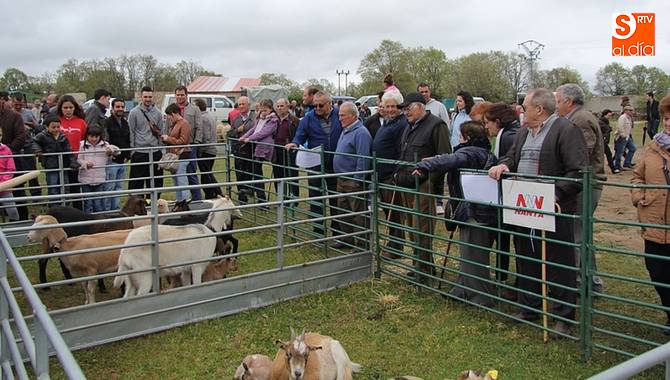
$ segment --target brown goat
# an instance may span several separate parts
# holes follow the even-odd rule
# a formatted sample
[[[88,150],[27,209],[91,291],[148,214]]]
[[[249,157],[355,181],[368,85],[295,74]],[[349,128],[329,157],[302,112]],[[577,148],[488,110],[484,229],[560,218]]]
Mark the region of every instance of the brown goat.
[[[270,374],[272,367],[272,361],[267,356],[258,354],[246,356],[236,371],[234,376],[234,380],[270,380]]]
[[[52,251],[75,251],[123,244],[131,230],[125,230],[111,231],[88,235],[82,235],[69,238],[63,228],[56,227],[47,229],[32,230],[27,234],[28,241],[35,242],[47,240]],[[89,276],[117,271],[120,248],[105,251],[65,256],[60,258],[62,262],[71,273],[78,277]],[[95,303],[95,280],[82,282],[86,298],[86,304]],[[51,215],[41,215],[36,218],[33,226],[55,225],[59,222]]]

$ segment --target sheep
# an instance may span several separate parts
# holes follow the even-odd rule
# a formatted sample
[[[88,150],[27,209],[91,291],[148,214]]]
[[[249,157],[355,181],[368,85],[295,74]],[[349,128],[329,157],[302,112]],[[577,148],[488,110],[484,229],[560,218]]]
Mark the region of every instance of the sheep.
[[[130,195],[120,212],[108,214],[88,214],[78,209],[72,207],[62,206],[52,207],[47,210],[46,214],[54,217],[60,223],[65,223],[133,216],[136,215],[147,215],[146,204],[144,198],[134,195]],[[68,237],[73,237],[86,234],[92,234],[109,231],[129,229],[133,228],[132,222],[126,221],[110,221],[104,223],[65,227],[64,229]],[[46,266],[49,259],[45,258],[38,261],[39,267],[39,277],[40,283],[47,283]],[[67,268],[61,261],[60,266],[66,279],[71,279],[72,276]],[[49,246],[47,242],[43,242],[43,253],[49,253]],[[104,283],[101,279],[98,283],[101,292],[106,292]],[[42,289],[48,290],[49,286]]]
[[[178,241],[159,244],[159,265],[165,266],[187,261],[209,258],[213,256],[216,246],[216,236],[203,236],[199,239]],[[130,270],[147,269],[151,268],[151,246],[140,246],[122,249],[119,258],[118,272]],[[152,283],[152,272],[140,272],[131,274],[115,276],[114,287],[119,287],[125,283],[126,289],[124,297],[137,296],[147,294],[151,291]],[[186,226],[172,226],[158,225],[158,238],[194,237],[213,233],[209,228],[199,223]],[[194,285],[201,283],[203,274],[209,262],[200,262],[184,266],[165,268],[161,270],[161,275],[180,275],[182,283],[189,285],[191,281],[191,274]],[[126,244],[133,244],[151,241],[151,226],[143,226],[132,231],[126,240]]]
[[[358,364],[351,361],[340,342],[329,337],[315,333],[303,333],[297,336],[291,327],[291,339],[287,342],[278,341],[280,349],[273,360],[271,380],[351,380],[354,373],[360,372],[362,367]]]
[[[255,354],[246,356],[236,371],[234,376],[234,380],[270,380],[270,374],[272,367],[272,362],[267,356],[259,354]]]
[[[47,229],[31,230],[27,236],[29,242],[36,242],[46,240],[53,251],[76,251],[123,244],[131,230],[124,230],[110,231],[94,234],[69,237],[63,228],[55,227]],[[93,253],[85,253],[60,257],[61,261],[70,272],[78,277],[89,276],[116,271],[120,252],[119,248]],[[85,292],[86,304],[95,303],[95,281],[90,280],[82,283]],[[32,226],[57,225],[58,221],[52,215],[39,215]]]

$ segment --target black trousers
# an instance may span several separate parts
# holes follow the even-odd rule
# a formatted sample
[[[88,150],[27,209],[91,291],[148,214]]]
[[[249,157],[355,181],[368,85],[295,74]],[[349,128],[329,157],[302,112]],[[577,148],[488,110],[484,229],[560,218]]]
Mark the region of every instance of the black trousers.
[[[321,178],[313,178],[315,175],[308,175],[309,197],[313,197],[324,196],[330,194],[335,194],[337,190],[337,177],[330,177],[325,179]],[[313,200],[309,201],[310,212],[315,215],[310,215],[310,217],[322,217],[326,216],[324,206],[324,200]],[[337,208],[338,204],[337,198],[330,198],[328,201],[330,212],[330,216],[336,216],[340,213]],[[318,234],[323,235],[326,229],[326,221],[314,222],[313,231]],[[333,236],[341,234],[340,222],[335,219],[331,219],[330,228]],[[319,166],[308,169],[311,171],[320,172],[322,167]],[[326,187],[323,186],[323,181],[325,181]]]
[[[149,153],[135,152],[131,157],[131,165],[129,177],[129,183],[128,188],[132,190],[147,188],[151,188],[150,168],[149,159]],[[163,155],[159,150],[152,153],[154,165],[153,169],[154,171],[154,183],[157,188],[163,187],[163,170],[158,167],[157,163]]]
[[[604,153],[606,157],[608,166],[612,172],[614,171],[615,167],[614,165],[613,154],[609,146],[609,139],[604,139],[604,146],[603,144],[604,149]]]
[[[645,240],[645,253],[651,254],[659,256],[663,256],[667,259],[645,257],[645,264],[652,281],[670,286],[670,244],[660,244],[649,240]],[[654,287],[661,300],[661,304],[666,308],[670,308],[670,288],[658,286]],[[666,311],[667,320],[670,322],[670,311]]]
[[[500,235],[499,250],[506,253],[496,253],[496,268],[501,270],[496,271],[496,279],[503,282],[508,280],[508,273],[510,265],[510,258],[509,254],[511,246],[511,234],[502,232],[500,234],[494,233],[494,238],[497,240]],[[513,226],[506,225],[502,225],[502,229],[511,229]]]
[[[532,261],[528,258],[541,260],[541,231],[534,230],[531,239],[531,231],[527,228],[515,227],[518,232],[525,236],[514,236],[514,242],[517,254],[518,273],[530,278],[518,277],[517,286],[521,289],[533,294],[519,293],[519,303],[537,311],[524,309],[523,313],[530,314],[541,310],[541,263],[537,261]],[[560,244],[547,242],[546,247],[547,268],[548,296],[566,303],[575,304],[577,295],[575,291],[558,287],[552,284],[558,284],[568,287],[574,288],[576,284],[574,248]],[[556,217],[556,233],[546,232],[546,238],[567,242],[574,242],[574,223],[572,219]],[[569,319],[575,319],[575,307],[552,301],[550,310],[551,314],[560,316]],[[554,264],[567,266],[574,269],[558,267]]]
[[[81,187],[78,180],[78,176],[79,170],[67,169],[68,180],[69,182],[65,189],[68,194],[77,194],[81,193]],[[78,209],[83,211],[83,200],[71,198],[71,206]]]
[[[215,160],[216,155],[203,152],[198,152],[198,167],[200,171],[200,182],[204,185],[214,184],[218,182],[213,173],[211,173]],[[216,198],[219,195],[224,195],[220,187],[210,187],[208,188],[202,188],[205,194],[205,198],[208,199]]]
[[[265,161],[263,158],[255,157],[251,163],[252,170],[252,174],[250,180],[260,180],[264,179],[263,168],[263,162]],[[253,184],[250,188],[256,195],[257,202],[266,202],[267,200],[265,186],[265,184],[261,183]]]
[[[295,164],[295,157],[296,153],[295,150],[288,151],[282,147],[275,147],[274,155],[273,176],[276,179],[280,178],[295,177],[299,176]],[[287,196],[299,197],[300,188],[297,182],[292,182],[290,183],[285,183],[284,195]],[[275,182],[275,190],[279,192],[279,182]]]
[[[24,174],[23,171],[30,170],[27,166],[26,157],[14,157],[14,161],[16,169],[16,172],[13,177],[17,177]],[[19,216],[19,220],[26,220],[29,218],[28,211],[27,203],[24,201],[16,201],[16,206]],[[26,193],[24,187],[24,183],[14,188],[12,192],[13,197],[25,197]]]
[[[240,148],[235,148],[234,154],[235,160],[234,159],[235,176],[237,182],[252,180],[252,158],[250,146]],[[247,194],[251,194],[252,192],[249,185],[243,185],[237,184],[238,194],[238,198],[246,203]]]

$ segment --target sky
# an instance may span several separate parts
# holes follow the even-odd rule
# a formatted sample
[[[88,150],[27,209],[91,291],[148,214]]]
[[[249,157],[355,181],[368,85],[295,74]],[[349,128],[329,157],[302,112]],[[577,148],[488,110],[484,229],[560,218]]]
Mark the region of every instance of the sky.
[[[568,66],[578,70],[593,88],[596,70],[613,61],[629,67],[639,64],[658,67],[670,74],[670,1],[588,1],[584,0],[492,1],[351,1],[293,0],[271,1],[176,1],[172,0],[98,1],[67,0],[51,1],[24,0],[4,3],[0,21],[6,32],[0,35],[0,73],[13,66],[31,75],[54,72],[69,58],[83,60],[137,54],[151,54],[164,64],[193,59],[207,69],[226,76],[256,77],[265,72],[282,73],[299,82],[311,78],[325,78],[337,85],[336,70],[350,70],[349,81],[360,80],[356,72],[362,59],[385,39],[397,41],[408,47],[433,47],[443,50],[449,59],[475,52],[494,50],[523,52],[517,45],[527,40],[536,40],[545,46],[540,55],[540,69]],[[611,57],[612,14],[621,12],[651,12],[656,14],[656,57]]]

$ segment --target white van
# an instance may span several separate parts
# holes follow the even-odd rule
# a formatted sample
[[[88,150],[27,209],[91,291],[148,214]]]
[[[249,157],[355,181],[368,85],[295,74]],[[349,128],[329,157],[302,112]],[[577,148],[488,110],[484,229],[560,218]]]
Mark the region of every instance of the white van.
[[[227,97],[222,95],[190,93],[188,95],[188,101],[193,104],[196,99],[203,99],[207,105],[207,109],[215,118],[218,122],[228,122],[228,114],[234,109],[234,102]],[[164,113],[168,105],[175,102],[175,98],[174,94],[167,94],[164,98],[161,111]]]
[[[364,104],[367,104],[370,110],[372,115],[374,115],[377,111],[378,106],[377,101],[377,95],[367,95],[361,97],[354,102],[357,103],[361,106]]]

